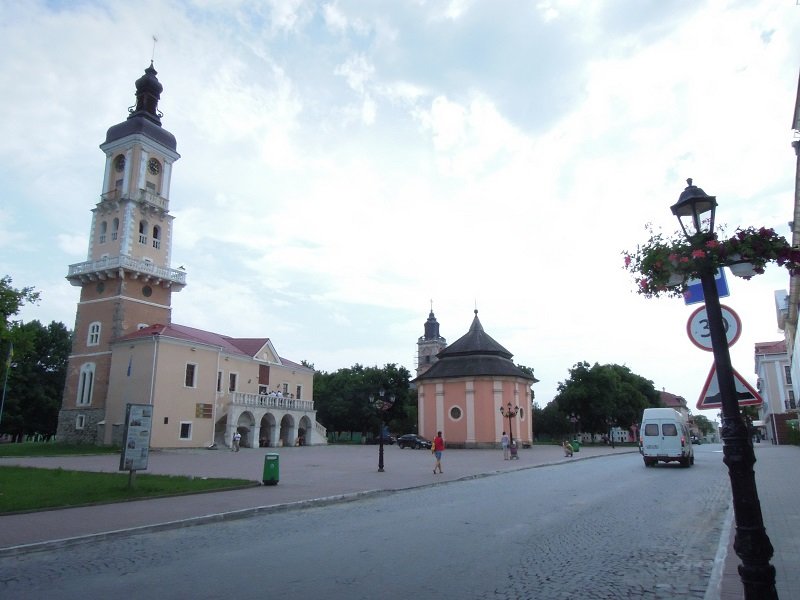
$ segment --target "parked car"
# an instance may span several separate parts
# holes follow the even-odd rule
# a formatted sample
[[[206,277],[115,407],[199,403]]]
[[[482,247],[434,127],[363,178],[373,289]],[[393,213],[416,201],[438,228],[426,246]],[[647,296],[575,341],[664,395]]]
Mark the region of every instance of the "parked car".
[[[397,438],[397,444],[400,449],[407,448],[418,449],[423,448],[430,449],[432,446],[432,442],[416,434],[406,434]]]
[[[698,444],[699,446],[702,442],[701,438],[695,435],[692,435],[691,438],[693,444]]]
[[[385,435],[383,438],[383,445],[394,445],[396,442],[396,438],[390,435]],[[367,440],[367,444],[373,444],[378,445],[381,441],[380,436],[375,436]]]

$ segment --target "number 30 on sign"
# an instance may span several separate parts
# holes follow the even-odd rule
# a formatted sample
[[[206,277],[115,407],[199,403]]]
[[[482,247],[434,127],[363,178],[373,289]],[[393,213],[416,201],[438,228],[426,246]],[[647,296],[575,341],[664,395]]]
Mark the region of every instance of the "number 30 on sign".
[[[687,326],[687,332],[692,342],[701,349],[708,351],[713,351],[708,321],[705,306],[702,306],[693,312],[688,321]],[[740,317],[731,309],[721,304],[722,315],[728,346],[732,346],[739,338],[742,329]]]

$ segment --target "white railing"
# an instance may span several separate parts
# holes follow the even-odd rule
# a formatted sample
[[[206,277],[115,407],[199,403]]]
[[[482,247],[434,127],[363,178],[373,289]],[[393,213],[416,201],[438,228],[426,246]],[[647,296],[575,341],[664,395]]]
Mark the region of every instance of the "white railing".
[[[315,421],[315,428],[317,432],[321,437],[323,440],[327,440],[327,431],[325,427],[320,424],[320,423]]]
[[[156,265],[148,261],[135,259],[126,255],[115,257],[108,257],[97,260],[69,265],[67,279],[75,278],[85,275],[112,270],[123,269],[149,275],[183,285],[186,283],[186,272]]]
[[[151,204],[167,211],[167,200],[155,192],[141,189],[138,192],[138,198],[134,197],[133,199]],[[101,200],[116,200],[131,199],[119,189],[115,189],[102,194],[101,195]]]
[[[314,411],[314,405],[313,401],[307,400],[301,400],[287,397],[283,397],[253,393],[231,392],[231,404],[262,407],[267,408],[277,408],[290,410],[307,411]]]

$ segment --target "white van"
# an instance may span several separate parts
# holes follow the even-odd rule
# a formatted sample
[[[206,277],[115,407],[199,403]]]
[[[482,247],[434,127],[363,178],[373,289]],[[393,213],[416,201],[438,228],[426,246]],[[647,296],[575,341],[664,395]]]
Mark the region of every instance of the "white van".
[[[681,466],[688,467],[694,463],[694,455],[689,428],[682,414],[672,408],[646,408],[643,413],[640,431],[639,447],[646,467],[652,466],[659,462],[679,462]]]

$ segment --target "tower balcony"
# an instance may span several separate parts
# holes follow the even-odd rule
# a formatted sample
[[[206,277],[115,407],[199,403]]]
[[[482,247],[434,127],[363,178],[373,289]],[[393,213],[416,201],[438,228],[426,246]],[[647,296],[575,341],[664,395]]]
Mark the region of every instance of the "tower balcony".
[[[123,200],[134,200],[146,204],[164,211],[168,210],[168,200],[155,192],[149,190],[141,189],[137,190],[137,193],[131,196],[124,194],[120,189],[115,189],[101,194],[101,202],[109,201],[116,202]]]
[[[178,291],[186,285],[186,271],[159,266],[149,261],[138,259],[125,255],[114,257],[107,257],[96,260],[69,265],[67,278],[73,286],[80,286],[87,282],[100,281],[126,277],[142,280],[163,287],[171,287]]]

